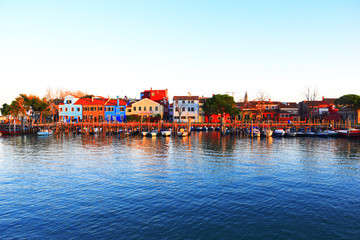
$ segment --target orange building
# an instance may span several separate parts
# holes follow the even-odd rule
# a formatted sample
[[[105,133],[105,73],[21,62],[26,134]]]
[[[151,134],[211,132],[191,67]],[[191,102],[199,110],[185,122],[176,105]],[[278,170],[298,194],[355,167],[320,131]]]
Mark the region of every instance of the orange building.
[[[104,111],[104,107],[107,102],[110,99],[108,99],[101,97],[93,97],[91,98],[83,98],[79,99],[76,103],[82,105],[83,109],[82,108],[83,122],[101,122],[105,120]]]

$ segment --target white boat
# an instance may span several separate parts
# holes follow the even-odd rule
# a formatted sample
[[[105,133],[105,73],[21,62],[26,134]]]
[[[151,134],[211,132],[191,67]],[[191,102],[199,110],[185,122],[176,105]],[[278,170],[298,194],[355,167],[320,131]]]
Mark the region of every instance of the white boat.
[[[253,128],[252,131],[252,133],[250,133],[252,137],[260,137],[261,135],[261,133],[259,129],[255,128]]]
[[[276,128],[273,132],[272,136],[276,137],[280,137],[284,136],[285,132],[283,129],[279,128],[277,130]]]
[[[321,137],[328,137],[329,134],[327,132],[323,131],[318,131],[314,133],[316,135],[314,136]]]
[[[339,134],[335,131],[331,130],[324,130],[324,132],[328,134],[329,137],[335,137]]]
[[[147,131],[143,131],[142,133],[141,131],[141,135],[144,137],[148,135],[148,132]]]
[[[151,131],[150,133],[149,131],[149,136],[154,137],[158,136],[157,135],[157,132],[155,131]]]
[[[291,129],[287,129],[285,132],[284,136],[289,137],[294,137],[298,134],[295,133],[297,132],[291,131]]]
[[[305,136],[311,136],[309,137],[314,136],[315,136],[315,133],[311,131],[305,131],[304,135],[305,133]]]
[[[184,128],[180,128],[178,132],[177,131],[177,135],[180,137],[183,137],[188,136],[188,133]]]
[[[161,135],[167,137],[167,136],[171,136],[171,131],[169,130],[163,130],[165,131],[161,131]]]
[[[53,131],[51,130],[41,130],[37,132],[38,137],[39,136],[43,136],[52,135],[53,133]]]

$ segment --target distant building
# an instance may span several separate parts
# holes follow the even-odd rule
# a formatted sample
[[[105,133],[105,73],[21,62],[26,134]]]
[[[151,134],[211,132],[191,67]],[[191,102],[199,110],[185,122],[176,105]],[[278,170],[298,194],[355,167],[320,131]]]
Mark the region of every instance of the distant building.
[[[199,122],[199,97],[197,96],[174,96],[173,99],[173,120],[176,122],[186,122],[190,119],[194,122]]]
[[[337,99],[333,98],[326,98],[322,97],[322,100],[316,101],[303,101],[299,103],[299,114],[303,120],[306,120],[310,118],[310,115],[313,119],[324,120],[337,120],[341,119],[341,115],[339,114],[334,102]]]

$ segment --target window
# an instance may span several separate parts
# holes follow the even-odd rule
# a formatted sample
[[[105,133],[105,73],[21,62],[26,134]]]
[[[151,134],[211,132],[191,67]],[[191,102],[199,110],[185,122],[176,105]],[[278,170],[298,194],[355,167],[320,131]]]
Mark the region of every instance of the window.
[[[141,106],[139,106],[139,111],[141,111]]]
[[[92,120],[93,119],[93,115],[89,115],[89,119]]]
[[[134,105],[133,110],[136,111],[136,107]]]
[[[124,111],[124,107],[120,107],[120,111]]]
[[[184,104],[185,102],[183,99],[182,103]]]
[[[68,110],[68,108],[65,108],[66,113]]]
[[[70,100],[66,100],[66,104],[71,104],[73,102]]]
[[[155,111],[158,111],[158,106],[156,106],[155,109]]]
[[[182,107],[182,111],[184,112],[185,111],[185,107]]]
[[[275,109],[275,106],[271,106],[271,109]]]
[[[151,96],[155,96],[155,93],[152,93]]]
[[[97,118],[100,120],[104,119],[103,118],[103,116],[101,115]]]
[[[181,119],[186,119],[186,116],[182,116]]]
[[[191,111],[194,112],[194,107],[191,107]]]
[[[230,120],[230,117],[225,118],[228,120]]]
[[[74,112],[74,108],[71,108],[71,112]]]
[[[63,108],[60,108],[60,112],[64,111],[63,110]]]
[[[149,109],[149,111],[152,111],[152,106],[150,106]]]
[[[250,119],[250,115],[245,115],[245,120],[249,120]]]
[[[80,112],[80,108],[78,106],[77,111]]]
[[[189,106],[188,109],[189,113],[191,109]]]
[[[174,119],[179,119],[179,117],[177,116],[175,116]]]
[[[191,103],[194,103],[194,100],[192,100]]]
[[[145,107],[147,106],[144,106],[144,110],[145,112],[147,108]]]
[[[190,103],[190,100],[187,102]]]
[[[98,111],[102,111],[104,109],[102,107],[98,107]]]
[[[86,107],[85,106],[84,111],[88,111],[88,107]]]
[[[127,111],[129,114],[131,111],[130,107]]]
[[[87,115],[84,115],[84,120],[87,120]]]

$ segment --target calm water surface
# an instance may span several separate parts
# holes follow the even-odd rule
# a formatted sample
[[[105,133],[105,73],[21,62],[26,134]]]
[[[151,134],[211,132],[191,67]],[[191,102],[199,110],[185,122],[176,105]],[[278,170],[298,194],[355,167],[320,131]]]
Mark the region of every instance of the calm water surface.
[[[198,132],[187,138],[151,138],[133,137],[121,139],[108,136],[43,137],[29,136],[0,138],[0,239],[360,239],[360,141],[350,141],[346,139],[299,138],[287,139],[253,139],[229,136],[221,138],[217,132],[209,133]]]

